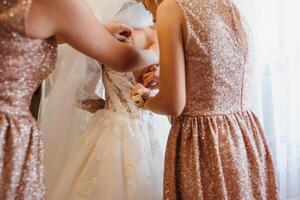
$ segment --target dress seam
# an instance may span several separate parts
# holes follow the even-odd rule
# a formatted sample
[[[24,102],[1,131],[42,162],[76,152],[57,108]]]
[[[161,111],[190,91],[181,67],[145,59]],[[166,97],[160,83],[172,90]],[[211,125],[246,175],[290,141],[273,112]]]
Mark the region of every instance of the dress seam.
[[[245,63],[242,70],[242,76],[241,91],[241,102],[240,103],[241,109],[242,111],[244,106],[243,105],[244,101],[243,103],[244,99],[244,89],[245,75]]]
[[[253,110],[251,109],[244,109],[246,110],[242,110],[234,112],[223,113],[217,114],[200,115],[199,115],[183,114],[178,117],[178,118],[185,117],[200,117],[198,118],[205,117],[213,117],[224,116],[233,115],[241,113],[253,112]]]

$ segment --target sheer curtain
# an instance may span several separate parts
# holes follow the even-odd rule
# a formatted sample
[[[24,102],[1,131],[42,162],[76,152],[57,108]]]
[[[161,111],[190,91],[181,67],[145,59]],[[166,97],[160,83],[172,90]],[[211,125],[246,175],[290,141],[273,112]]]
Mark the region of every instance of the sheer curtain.
[[[247,17],[252,31],[255,53],[256,78],[255,83],[256,94],[253,100],[256,110],[263,123],[274,158],[278,174],[281,200],[300,200],[300,28],[299,24],[300,18],[300,0],[236,0],[241,2],[242,9]]]

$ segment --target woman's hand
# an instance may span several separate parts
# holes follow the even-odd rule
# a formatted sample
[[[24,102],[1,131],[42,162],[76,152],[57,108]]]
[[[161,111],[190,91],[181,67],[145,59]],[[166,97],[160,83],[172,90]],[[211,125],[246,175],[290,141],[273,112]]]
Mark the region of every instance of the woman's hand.
[[[158,84],[159,84],[160,79],[159,75],[160,77],[159,67],[157,65],[153,65],[152,67],[151,65],[150,71],[144,74],[143,77],[143,85],[148,88],[152,89],[156,89],[158,88]]]
[[[105,29],[109,31],[115,38],[122,42],[130,42],[130,37],[132,36],[133,30],[132,28],[127,25],[123,23],[115,22],[107,24],[104,25]]]
[[[134,85],[131,90],[131,96],[132,100],[136,105],[138,107],[143,107],[144,104],[147,99],[149,98],[151,90],[147,88],[145,88],[142,84],[138,83],[139,84]]]
[[[85,99],[80,102],[80,106],[78,106],[82,109],[91,113],[95,113],[99,110],[103,109],[105,106],[105,100],[101,99]]]
[[[109,31],[101,25],[94,14],[92,9],[88,6],[87,2],[80,0],[39,0],[32,3],[26,22],[25,32],[30,37],[38,39],[45,39],[55,35],[56,36],[60,36],[64,41],[83,53],[105,65],[109,66],[113,69],[120,72],[132,71],[158,63],[159,60],[157,51],[152,49],[142,50],[144,49],[138,49],[126,43],[118,41],[113,36],[110,31],[117,34],[117,37],[124,41],[132,33],[131,28],[118,25],[108,26]],[[126,37],[121,37],[122,35]]]

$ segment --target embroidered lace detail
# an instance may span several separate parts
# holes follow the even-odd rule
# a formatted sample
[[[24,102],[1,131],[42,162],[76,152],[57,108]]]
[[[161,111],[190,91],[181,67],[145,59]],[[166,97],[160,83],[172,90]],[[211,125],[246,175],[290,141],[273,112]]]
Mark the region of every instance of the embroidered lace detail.
[[[132,115],[136,115],[139,111],[139,110],[134,104],[131,99],[130,92],[132,86],[136,83],[133,74],[128,72],[124,73],[118,72],[111,69],[107,67],[104,67],[103,74],[103,79],[105,87],[106,95],[106,108],[114,111],[125,112]]]

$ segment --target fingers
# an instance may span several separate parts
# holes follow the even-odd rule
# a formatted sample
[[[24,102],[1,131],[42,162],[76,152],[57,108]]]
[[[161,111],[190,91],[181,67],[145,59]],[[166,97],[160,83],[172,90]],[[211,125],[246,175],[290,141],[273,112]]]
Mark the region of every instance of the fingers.
[[[127,38],[128,41],[131,36],[132,36],[133,32],[133,28],[123,23],[116,23],[117,27],[118,27],[116,31],[118,35],[122,36],[123,38]]]
[[[150,67],[150,71],[154,72],[159,71],[159,66],[157,65],[153,65]]]
[[[150,72],[143,75],[143,84],[145,87],[149,87],[151,88],[156,86],[159,82],[159,77],[156,72]]]
[[[133,33],[133,28],[123,23],[115,22],[113,23],[105,24],[104,26],[109,32],[113,34],[115,38],[122,42],[128,42]]]
[[[116,33],[115,38],[121,42],[128,43],[130,42],[130,39],[128,37],[118,34],[117,35]]]
[[[133,29],[127,25],[125,24],[119,24],[119,30],[116,34],[116,38],[122,42],[126,42],[129,43],[130,41],[130,37],[131,37],[133,33]]]
[[[135,104],[136,106],[141,107],[143,106],[146,100],[147,99],[149,98],[151,90],[147,88],[146,89],[143,85],[139,84],[137,84],[133,86],[131,90],[131,98]]]
[[[157,88],[157,87],[159,83],[158,81],[152,81],[154,80],[147,82],[149,83],[145,83],[146,85],[145,86],[150,89],[154,89]]]
[[[119,23],[119,28],[120,34],[125,36],[126,37],[131,37],[133,33],[133,28],[125,24],[121,23]]]
[[[81,109],[82,109],[91,113],[94,113],[101,109],[103,109],[105,106],[105,100],[101,99],[86,99],[81,102]]]
[[[159,81],[155,80],[148,80],[144,83],[145,85],[145,87],[149,88],[153,89],[152,88],[156,87],[159,83]]]

